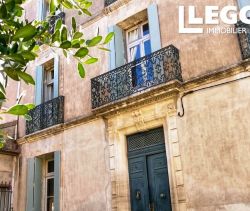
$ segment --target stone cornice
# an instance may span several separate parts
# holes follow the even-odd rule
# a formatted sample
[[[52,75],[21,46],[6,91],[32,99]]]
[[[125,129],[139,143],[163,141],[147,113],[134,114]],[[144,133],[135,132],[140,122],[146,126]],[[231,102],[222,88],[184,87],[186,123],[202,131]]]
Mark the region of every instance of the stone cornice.
[[[233,65],[221,68],[208,73],[188,80],[183,83],[183,91],[185,91],[193,89],[197,87],[206,85],[207,84],[222,80],[236,75],[243,72],[247,72],[250,71],[250,58],[249,60],[245,60]]]
[[[135,94],[129,97],[114,102],[93,110],[92,114],[88,116],[79,118],[65,123],[48,128],[26,136],[18,140],[18,144],[22,144],[35,141],[44,138],[52,136],[60,133],[63,131],[79,125],[99,119],[104,118],[109,118],[110,116],[129,111],[136,109],[145,105],[148,105],[162,100],[171,98],[175,98],[183,92],[194,89],[198,87],[231,77],[244,72],[250,71],[250,60],[245,60],[241,62],[226,68],[222,68],[204,75],[191,79],[182,83],[178,81],[172,81],[168,83],[157,86],[143,91],[143,92]]]
[[[104,8],[104,13],[107,15],[115,10],[131,1],[132,0],[117,0],[117,1]]]

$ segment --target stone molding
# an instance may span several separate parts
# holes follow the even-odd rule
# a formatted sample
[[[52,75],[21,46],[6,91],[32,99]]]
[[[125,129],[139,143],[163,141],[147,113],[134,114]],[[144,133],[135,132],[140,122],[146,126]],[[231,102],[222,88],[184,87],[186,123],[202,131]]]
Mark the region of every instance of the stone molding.
[[[227,68],[220,69],[211,73],[197,77],[182,83],[175,81],[152,88],[136,94],[127,98],[120,100],[97,109],[93,110],[93,114],[86,117],[81,117],[71,121],[45,129],[41,131],[23,137],[18,140],[18,143],[21,144],[29,142],[34,141],[57,134],[69,128],[75,127],[82,124],[95,120],[99,118],[107,118],[110,116],[124,112],[130,111],[134,109],[138,109],[143,106],[158,102],[163,100],[171,98],[184,92],[184,91],[192,89],[208,84],[234,76],[241,73],[250,71],[250,61],[246,60]],[[168,110],[171,110],[171,106],[170,104]]]
[[[117,1],[108,6],[104,8],[104,14],[108,15],[110,13],[122,6],[127,4],[127,3],[131,1],[132,0],[117,0]]]
[[[131,134],[148,130],[157,127],[163,126],[164,130],[165,138],[166,153],[168,164],[169,178],[173,210],[185,211],[186,201],[184,182],[179,142],[178,138],[177,121],[177,101],[178,95],[176,95],[171,98],[149,105],[142,106],[140,109],[135,109],[127,112],[117,113],[119,114],[107,117],[109,147],[110,151],[110,167],[112,198],[112,211],[125,210],[130,210],[129,182],[128,173],[126,136]]]

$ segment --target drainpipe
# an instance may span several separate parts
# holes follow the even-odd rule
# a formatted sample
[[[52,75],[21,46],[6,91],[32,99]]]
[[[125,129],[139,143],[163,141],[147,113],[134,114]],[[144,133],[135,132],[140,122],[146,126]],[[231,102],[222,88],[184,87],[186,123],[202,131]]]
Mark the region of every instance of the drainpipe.
[[[12,167],[13,167],[12,171],[12,175],[11,188],[12,192],[11,197],[11,207],[13,210],[14,198],[14,191],[15,179],[16,169],[17,155],[13,157]]]
[[[15,128],[14,140],[17,140],[18,131],[19,117],[18,115],[16,118],[16,122],[17,121]],[[18,83],[17,91],[16,100],[17,104],[20,100],[20,95],[19,97],[20,93],[20,80]]]

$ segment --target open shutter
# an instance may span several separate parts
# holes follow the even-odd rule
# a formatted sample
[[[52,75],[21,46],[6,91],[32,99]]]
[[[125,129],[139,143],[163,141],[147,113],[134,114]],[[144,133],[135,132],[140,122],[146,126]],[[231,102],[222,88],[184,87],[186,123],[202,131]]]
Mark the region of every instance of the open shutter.
[[[109,27],[108,31],[110,32],[114,32],[115,34],[115,36],[112,40],[109,45],[110,51],[111,49],[110,56],[110,60],[109,64],[110,70],[114,69],[121,66],[125,64],[125,52],[124,43],[123,30],[119,27],[115,25],[110,27]]]
[[[250,0],[238,0],[239,8],[240,9],[246,6],[250,6]],[[250,11],[247,12],[247,16],[249,19],[250,15]]]
[[[239,8],[243,8],[245,6],[250,6],[250,0],[238,0]]]
[[[60,151],[56,151],[55,153],[54,151],[54,211],[60,211],[60,171],[61,167],[60,166],[61,159],[61,155]]]
[[[35,159],[35,167],[34,184],[34,210],[37,211],[41,211],[41,207],[42,193],[42,159],[36,158]]]
[[[57,54],[54,59],[54,98],[58,97],[59,95],[59,57]]]
[[[42,101],[43,95],[42,97],[43,89],[43,66],[41,65],[36,67],[36,79],[35,83],[36,81],[35,90],[35,104],[38,105],[42,103]]]
[[[29,158],[27,164],[27,183],[26,188],[27,186],[26,193],[26,211],[33,211],[34,203],[34,158]]]
[[[154,52],[161,49],[161,42],[160,29],[158,13],[157,5],[154,3],[150,5],[147,10],[148,14],[149,27],[150,31],[151,46],[152,52]]]
[[[44,7],[43,1],[45,0],[40,0],[36,1],[38,2],[38,9],[37,7],[38,13],[37,11],[38,16],[38,20],[41,20],[39,21],[43,20],[43,16],[44,18],[43,13],[43,5]]]

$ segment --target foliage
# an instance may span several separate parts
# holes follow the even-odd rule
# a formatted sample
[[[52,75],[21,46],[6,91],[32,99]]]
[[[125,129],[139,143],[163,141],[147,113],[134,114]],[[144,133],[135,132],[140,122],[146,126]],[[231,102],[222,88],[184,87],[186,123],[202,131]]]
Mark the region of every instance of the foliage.
[[[54,24],[52,34],[50,30],[52,18],[57,18],[57,10],[62,11],[63,7],[69,9],[77,10],[80,15],[84,14],[90,16],[91,14],[89,10],[93,2],[86,0],[50,0],[50,15],[44,20],[36,20],[30,21],[23,18],[24,9],[22,5],[25,3],[25,0],[0,0],[0,71],[3,80],[0,80],[0,107],[6,99],[6,92],[5,90],[9,79],[17,81],[23,81],[28,84],[35,85],[35,81],[32,77],[26,70],[29,62],[35,60],[37,56],[37,52],[42,45],[45,45],[62,50],[65,57],[69,57],[70,56],[77,60],[77,69],[81,78],[85,78],[85,65],[93,64],[98,61],[98,58],[92,57],[89,53],[90,48],[96,47],[102,50],[109,50],[104,47],[113,38],[114,34],[110,33],[105,37],[100,36],[99,34],[88,40],[84,39],[84,34],[78,29],[75,18],[72,16],[71,26],[66,26],[60,17]],[[25,105],[17,104],[2,113],[25,116],[28,120],[30,118],[27,114],[29,110],[33,108],[31,104]]]

